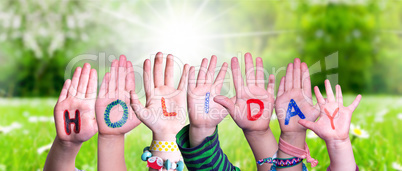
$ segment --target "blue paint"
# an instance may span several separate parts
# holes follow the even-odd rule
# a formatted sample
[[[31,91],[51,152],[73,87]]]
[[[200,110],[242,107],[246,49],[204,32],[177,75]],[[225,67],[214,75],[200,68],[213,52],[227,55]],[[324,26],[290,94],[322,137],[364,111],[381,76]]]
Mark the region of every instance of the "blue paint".
[[[211,93],[207,92],[205,98],[205,104],[204,105],[205,113],[209,113],[209,102],[210,94]]]
[[[289,123],[290,118],[297,115],[302,119],[305,119],[305,116],[304,115],[299,108],[296,103],[292,98],[289,103],[288,109],[287,109],[285,121],[285,125],[288,125]],[[292,112],[292,108],[294,108],[294,112]]]
[[[104,119],[108,127],[115,128],[122,127],[126,122],[128,118],[128,109],[126,103],[118,99],[115,101],[114,101],[107,106],[104,115]],[[115,122],[112,123],[110,120],[110,112],[112,108],[118,104],[121,105],[124,111],[123,116],[119,121]]]

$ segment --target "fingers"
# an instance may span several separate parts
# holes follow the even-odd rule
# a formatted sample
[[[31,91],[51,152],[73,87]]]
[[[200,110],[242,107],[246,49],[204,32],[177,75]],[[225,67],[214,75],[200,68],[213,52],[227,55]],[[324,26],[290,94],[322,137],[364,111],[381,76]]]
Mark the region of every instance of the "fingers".
[[[99,93],[99,97],[101,98],[105,98],[106,95],[108,91],[108,87],[110,79],[110,74],[111,73],[107,72],[104,77],[102,82],[101,85]]]
[[[147,59],[144,61],[143,68],[143,76],[144,88],[147,99],[151,96],[153,87],[152,85],[151,74],[151,63],[149,59]]]
[[[362,97],[360,94],[359,94],[352,103],[352,104],[348,106],[349,109],[353,111],[357,108],[358,104],[359,104]]]
[[[167,57],[166,63],[164,83],[166,86],[173,87],[174,85],[174,78],[173,80],[174,74],[174,56],[170,54]]]
[[[233,77],[234,86],[236,91],[236,94],[237,98],[240,98],[241,94],[244,84],[244,82],[241,73],[238,60],[237,57],[233,57],[231,61],[231,66]]]
[[[118,64],[119,66],[118,60],[113,60],[110,70],[110,77],[108,89],[108,93],[109,97],[115,97],[116,86],[117,78]]]
[[[126,72],[127,70],[125,85],[125,89],[130,92],[130,91],[135,90],[135,75],[132,63],[129,61],[127,61],[126,64]]]
[[[264,88],[265,84],[264,73],[263,62],[261,57],[258,57],[256,60],[256,86]]]
[[[301,59],[298,58],[294,59],[293,78],[293,88],[301,88],[301,67],[300,60]]]
[[[77,91],[77,92],[76,96],[80,98],[84,98],[87,90],[89,76],[91,71],[91,67],[89,63],[85,63],[82,70],[79,80]]]
[[[88,86],[86,92],[85,97],[91,99],[95,99],[97,94],[97,73],[96,69],[92,69],[91,68],[89,77]]]
[[[281,96],[284,92],[285,90],[285,77],[282,77],[280,81],[280,85],[279,85],[277,97]]]
[[[254,66],[252,57],[250,53],[246,53],[245,56],[245,70],[246,80],[247,86],[249,86],[253,84],[255,84],[255,77]]]
[[[290,91],[293,87],[293,63],[289,63],[287,67],[287,69],[285,79],[285,91]]]
[[[201,85],[205,83],[205,77],[207,70],[208,59],[204,58],[203,58],[200,69],[199,70],[197,78],[197,82],[196,86],[197,86]]]
[[[343,97],[341,87],[340,85],[336,85],[336,95],[337,99],[336,99],[338,103],[338,107],[341,106],[343,106]]]
[[[316,86],[315,85],[314,90],[316,96],[317,102],[318,102],[320,106],[325,104],[326,103],[325,100],[322,95],[318,87]]]
[[[224,62],[220,70],[214,83],[216,87],[215,90],[217,95],[219,95],[221,91],[221,87],[222,88],[225,77],[227,71],[228,65],[226,62]]]
[[[195,67],[193,66],[191,66],[189,70],[189,74],[188,76],[189,78],[188,83],[188,87],[190,91],[191,89],[191,91],[196,87],[195,72]]]
[[[307,64],[303,62],[302,64],[301,62],[301,68],[302,76],[301,81],[302,85],[301,85],[303,92],[304,95],[310,99],[312,99],[311,87],[311,83],[310,76]]]
[[[131,92],[130,90],[130,100],[131,106],[133,109],[133,110],[138,117],[138,119],[142,120],[142,118],[145,118],[147,113],[144,109],[145,109],[144,107],[139,100],[138,96],[137,95],[133,89]]]
[[[228,111],[231,115],[234,111],[234,109],[235,105],[233,101],[227,97],[226,96],[218,95],[219,96],[215,96],[214,99],[215,102],[221,105],[228,110]]]
[[[217,61],[217,58],[214,54],[211,58],[210,64],[209,65],[208,70],[206,74],[206,79],[205,77],[206,82],[204,83],[208,84],[212,84],[214,79],[216,65]]]
[[[182,75],[177,89],[180,90],[185,90],[187,83],[188,80],[189,66],[190,65],[186,64],[184,66]]]
[[[73,76],[70,87],[69,88],[67,97],[71,96],[75,96],[77,93],[77,89],[79,81],[79,80],[81,73],[82,70],[81,67],[77,67],[73,75]]]
[[[313,122],[309,121],[310,120],[302,119],[304,120],[299,120],[298,123],[304,127],[311,130],[315,132],[315,124],[317,123]]]
[[[155,57],[154,68],[154,84],[155,88],[163,85],[163,54],[160,52],[158,52]]]
[[[64,84],[59,97],[58,102],[60,102],[66,99],[67,98],[68,90],[71,84],[71,80],[69,79],[67,79]]]
[[[273,97],[274,97],[275,80],[275,77],[272,73],[269,77],[268,87],[267,90],[269,94]]]
[[[118,90],[125,90],[125,86],[126,86],[125,82],[126,78],[126,65],[127,61],[125,56],[123,55],[121,55],[119,59],[118,76]]]
[[[335,100],[331,85],[329,80],[327,80],[329,79],[325,80],[325,85],[326,91],[328,102],[335,102]]]

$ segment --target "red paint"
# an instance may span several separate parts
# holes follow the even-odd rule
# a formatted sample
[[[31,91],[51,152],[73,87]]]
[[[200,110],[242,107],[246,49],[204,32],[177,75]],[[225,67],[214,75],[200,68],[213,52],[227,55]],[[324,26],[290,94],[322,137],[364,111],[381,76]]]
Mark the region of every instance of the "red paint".
[[[250,99],[248,100],[247,101],[247,113],[248,111],[247,116],[248,120],[253,121],[254,121],[260,118],[264,109],[264,105],[262,101],[257,99]],[[260,107],[260,109],[258,113],[253,116],[251,116],[251,112],[250,105],[251,103],[255,103],[259,105]]]
[[[337,114],[339,110],[339,106],[334,112],[331,117],[330,113],[327,111],[328,110],[324,108],[324,110],[331,122],[331,126],[334,131],[335,129],[334,122],[333,121],[336,114],[336,112]]]
[[[161,103],[164,116],[175,116],[178,114],[175,112],[167,112],[166,103],[165,105],[165,100],[162,96]]]

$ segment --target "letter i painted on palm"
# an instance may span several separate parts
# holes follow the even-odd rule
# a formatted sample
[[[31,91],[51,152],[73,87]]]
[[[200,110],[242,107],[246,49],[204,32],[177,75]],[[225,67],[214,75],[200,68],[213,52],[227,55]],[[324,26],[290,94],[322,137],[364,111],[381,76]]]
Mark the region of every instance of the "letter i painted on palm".
[[[208,115],[209,111],[209,102],[210,94],[211,93],[207,92],[205,98],[205,103],[204,105],[205,113],[207,113]]]

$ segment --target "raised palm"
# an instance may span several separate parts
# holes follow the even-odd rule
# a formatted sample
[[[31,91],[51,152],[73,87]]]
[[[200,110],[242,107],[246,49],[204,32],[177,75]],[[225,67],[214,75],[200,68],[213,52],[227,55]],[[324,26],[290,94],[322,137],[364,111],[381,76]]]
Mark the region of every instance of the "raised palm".
[[[60,95],[57,103],[54,109],[54,115],[57,134],[58,138],[63,141],[69,142],[80,143],[84,142],[88,140],[98,132],[97,123],[95,117],[95,101],[97,89],[97,73],[95,69],[91,70],[91,66],[86,63],[83,68],[77,67],[75,71],[73,76],[72,81],[66,80]],[[65,115],[67,112],[69,115],[67,120],[74,119],[78,121],[78,129],[74,128],[77,126],[74,124],[66,124],[66,120]],[[78,112],[79,118],[80,119],[76,118],[76,112]]]
[[[313,131],[320,137],[326,141],[331,140],[346,140],[349,136],[349,128],[353,111],[355,110],[359,103],[361,99],[361,95],[358,95],[354,101],[350,106],[346,107],[343,106],[343,100],[341,88],[338,84],[336,87],[336,99],[335,99],[329,80],[325,80],[325,84],[327,96],[325,100],[317,86],[314,88],[316,96],[320,109],[320,117],[317,122],[306,121],[300,120],[299,123],[309,129]]]
[[[213,128],[217,125],[226,117],[228,113],[226,109],[221,105],[215,102],[213,99],[220,94],[227,68],[227,63],[224,63],[215,81],[213,83],[214,77],[217,60],[217,56],[212,56],[208,69],[207,68],[208,60],[205,58],[203,59],[197,80],[195,78],[195,67],[190,67],[188,90],[187,94],[188,102],[189,114],[190,122],[193,126],[201,128]]]
[[[231,67],[233,75],[233,80],[236,92],[236,96],[234,102],[228,98],[223,96],[215,97],[215,101],[223,105],[227,109],[231,116],[239,127],[246,131],[265,131],[269,129],[269,124],[273,109],[274,101],[274,76],[272,75],[269,76],[269,82],[266,90],[265,88],[264,73],[262,58],[257,58],[256,63],[256,73],[255,71],[253,61],[251,54],[247,53],[245,55],[245,64],[246,78],[247,86],[244,85],[243,77],[242,77],[238,60],[236,57],[232,58],[231,63]],[[248,112],[248,107],[247,101],[255,99],[262,102],[264,108],[260,116],[256,116],[262,108],[254,102],[250,104],[250,115]]]
[[[133,111],[129,105],[130,103],[129,92],[135,90],[135,81],[133,67],[131,62],[127,61],[125,56],[121,55],[119,60],[113,60],[111,67],[111,72],[105,74],[99,93],[99,97],[96,101],[96,113],[99,129],[100,134],[113,135],[125,134],[130,131],[141,123],[137,118]],[[109,105],[110,111],[107,112],[107,109]],[[112,104],[114,101],[116,104]],[[126,117],[124,113],[125,113],[126,111]]]
[[[305,117],[305,119],[311,121],[315,121],[319,115],[319,110],[317,105],[313,105],[312,99],[311,88],[311,84],[310,77],[307,65],[304,63],[300,64],[300,59],[296,58],[293,63],[290,63],[287,68],[286,76],[281,79],[280,85],[278,91],[277,98],[275,104],[275,109],[282,132],[299,132],[307,130],[297,122],[302,119],[298,114],[290,118],[288,124],[285,123],[287,112],[291,99],[293,99],[298,107]],[[292,106],[292,111],[296,110]]]
[[[131,105],[138,117],[146,126],[152,130],[154,134],[177,134],[184,125],[186,120],[186,84],[188,73],[188,65],[186,64],[183,69],[183,73],[179,85],[177,89],[175,89],[173,80],[174,62],[172,54],[167,56],[165,72],[165,77],[163,80],[163,54],[159,52],[156,54],[153,75],[154,81],[151,80],[151,63],[149,59],[144,62],[144,71],[143,75],[146,98],[146,106],[144,107],[140,102],[137,95],[133,90],[131,93]],[[164,106],[162,103],[164,98]]]

